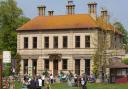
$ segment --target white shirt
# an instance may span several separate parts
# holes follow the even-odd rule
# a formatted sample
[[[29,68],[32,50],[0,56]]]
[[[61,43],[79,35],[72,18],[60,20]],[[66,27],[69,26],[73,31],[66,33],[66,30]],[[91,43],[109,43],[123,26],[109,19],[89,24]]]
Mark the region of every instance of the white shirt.
[[[42,86],[42,81],[43,80],[39,79],[38,78],[39,86]]]
[[[53,79],[53,76],[51,74],[50,79]]]
[[[42,75],[42,80],[45,80],[45,75]]]

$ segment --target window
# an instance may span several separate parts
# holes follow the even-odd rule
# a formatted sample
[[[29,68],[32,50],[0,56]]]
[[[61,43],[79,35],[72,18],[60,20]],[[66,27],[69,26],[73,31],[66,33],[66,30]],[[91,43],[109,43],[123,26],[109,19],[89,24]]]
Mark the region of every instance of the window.
[[[58,48],[58,37],[56,35],[54,38],[54,42],[53,46],[54,48]]]
[[[45,70],[49,70],[49,60],[46,59],[45,61],[45,65],[44,66]]]
[[[44,40],[44,48],[49,48],[49,37],[45,37]]]
[[[63,48],[67,48],[68,44],[68,40],[67,36],[63,36]]]
[[[80,36],[75,36],[75,46],[76,48],[80,48]]]
[[[63,59],[62,69],[63,68],[65,71],[67,68],[67,59]]]
[[[28,74],[28,59],[25,59],[23,60],[24,64],[24,68],[23,66],[24,70],[24,74]]]
[[[24,48],[28,48],[28,37],[24,37]]]
[[[37,37],[33,37],[33,48],[37,48]]]
[[[90,59],[85,59],[85,73],[88,75],[90,75]]]
[[[90,36],[85,36],[85,46],[86,48],[90,48]]]

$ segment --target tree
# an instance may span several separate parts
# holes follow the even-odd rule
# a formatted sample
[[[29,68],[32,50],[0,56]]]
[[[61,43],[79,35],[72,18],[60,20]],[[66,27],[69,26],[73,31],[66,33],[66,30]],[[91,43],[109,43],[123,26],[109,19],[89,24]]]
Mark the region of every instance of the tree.
[[[15,58],[16,60],[15,71],[16,69],[16,74],[19,74],[21,65],[20,63],[21,61],[21,55],[17,53]]]
[[[124,58],[122,61],[123,63],[128,65],[128,58]]]
[[[128,33],[126,29],[124,28],[123,24],[119,22],[115,22],[114,25],[117,29],[123,33],[123,42],[125,50],[128,51]]]
[[[13,58],[16,54],[17,42],[17,36],[16,29],[20,26],[28,21],[30,19],[21,16],[22,14],[22,10],[19,8],[18,8],[16,3],[15,0],[4,0],[0,1],[0,50],[3,50],[1,51],[6,50],[11,51],[12,55]]]

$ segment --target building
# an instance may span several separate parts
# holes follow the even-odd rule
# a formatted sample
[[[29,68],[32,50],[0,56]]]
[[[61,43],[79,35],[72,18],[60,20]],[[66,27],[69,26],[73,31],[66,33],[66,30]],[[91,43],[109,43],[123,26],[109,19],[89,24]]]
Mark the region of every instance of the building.
[[[21,56],[22,57],[20,74],[32,74],[30,75],[40,74],[47,70],[51,73],[56,74],[61,71],[66,72],[70,71],[73,73],[79,74],[79,75],[86,72],[89,76],[92,72],[93,68],[93,62],[92,58],[95,53],[101,39],[100,35],[106,33],[107,44],[107,48],[106,52],[109,56],[108,59],[113,56],[120,57],[123,55],[122,46],[122,33],[120,32],[116,29],[109,23],[109,19],[108,15],[107,10],[102,10],[100,16],[97,15],[97,3],[93,2],[88,3],[88,13],[80,14],[75,14],[75,6],[72,1],[68,1],[68,4],[66,5],[67,13],[66,15],[54,15],[54,11],[48,11],[48,15],[46,15],[46,6],[43,5],[38,7],[39,12],[39,16],[36,17],[25,24],[19,28],[17,30],[18,35],[17,36],[17,51]]]

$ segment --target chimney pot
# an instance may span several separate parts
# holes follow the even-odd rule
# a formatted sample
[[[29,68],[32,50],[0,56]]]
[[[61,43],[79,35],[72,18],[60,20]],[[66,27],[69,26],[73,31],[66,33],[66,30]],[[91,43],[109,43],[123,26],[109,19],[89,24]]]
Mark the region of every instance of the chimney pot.
[[[95,19],[96,19],[97,13],[97,3],[95,2],[89,2],[88,5],[88,13]]]
[[[41,5],[37,7],[38,9],[39,16],[45,16],[45,12],[46,6],[45,5]]]
[[[52,10],[50,11],[48,11],[48,15],[51,16],[53,16],[54,11]]]
[[[68,3],[68,5],[66,5],[67,10],[67,14],[70,15],[75,14],[75,5],[74,5],[72,0],[69,0]]]

